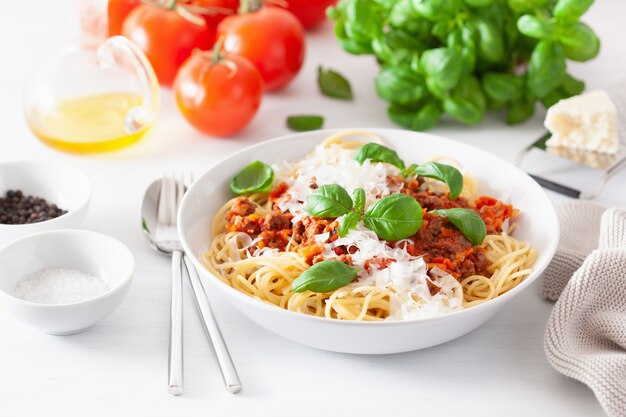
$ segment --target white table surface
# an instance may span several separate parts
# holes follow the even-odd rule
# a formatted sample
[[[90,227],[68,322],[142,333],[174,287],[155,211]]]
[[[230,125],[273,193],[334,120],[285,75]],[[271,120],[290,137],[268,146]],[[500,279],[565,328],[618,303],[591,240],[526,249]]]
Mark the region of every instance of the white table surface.
[[[284,123],[287,114],[324,113],[327,127],[394,127],[385,115],[385,104],[375,96],[372,80],[378,69],[371,57],[355,57],[342,52],[333,40],[330,24],[309,35],[306,65],[296,81],[279,93],[267,95],[254,122],[236,137],[220,140],[203,137],[188,126],[175,109],[170,92],[164,91],[159,121],[144,141],[122,152],[88,157],[65,155],[44,146],[30,133],[23,118],[21,96],[28,74],[70,38],[59,2],[22,0],[5,4],[0,15],[0,119],[2,125],[0,159],[37,158],[62,160],[83,170],[91,179],[94,189],[92,205],[83,228],[105,232],[125,242],[133,250],[137,265],[132,289],[121,307],[92,330],[79,335],[64,337],[47,336],[16,321],[0,305],[0,417],[64,416],[317,416],[321,415],[374,416],[382,415],[493,416],[600,416],[604,415],[589,388],[552,370],[543,353],[543,332],[552,304],[540,298],[537,284],[511,302],[496,318],[469,335],[440,346],[417,352],[385,356],[360,356],[331,353],[298,345],[272,334],[248,320],[223,299],[210,297],[244,385],[241,395],[227,394],[193,306],[189,285],[185,281],[185,393],[179,398],[166,393],[169,287],[169,262],[149,249],[139,228],[139,212],[144,188],[165,171],[192,169],[197,174],[219,159],[246,146],[287,133]],[[587,81],[589,87],[607,86],[625,76],[626,1],[604,0],[596,3],[586,17],[603,41],[600,57],[590,63],[569,65],[573,73]],[[485,148],[510,161],[521,147],[541,133],[542,110],[531,121],[511,129],[498,117],[490,116],[480,126],[468,128],[447,121],[431,132]],[[328,65],[346,74],[357,94],[354,102],[341,102],[319,96],[314,75],[319,64]],[[626,205],[626,171],[612,180],[598,200],[606,205]],[[555,204],[565,199],[551,194]]]

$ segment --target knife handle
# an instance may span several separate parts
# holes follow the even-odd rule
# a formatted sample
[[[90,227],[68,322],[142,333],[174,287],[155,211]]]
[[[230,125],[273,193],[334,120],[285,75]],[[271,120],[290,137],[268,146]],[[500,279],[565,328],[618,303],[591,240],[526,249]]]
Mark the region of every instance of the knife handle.
[[[566,196],[577,199],[581,198],[581,191],[567,186],[563,185],[533,174],[528,175],[535,180],[542,187]]]
[[[237,372],[226,344],[224,340],[197,272],[193,264],[188,256],[183,255],[184,262],[186,267],[195,298],[197,308],[208,339],[212,346],[215,355],[218,362],[224,383],[227,391],[234,394],[241,392],[242,386]]]

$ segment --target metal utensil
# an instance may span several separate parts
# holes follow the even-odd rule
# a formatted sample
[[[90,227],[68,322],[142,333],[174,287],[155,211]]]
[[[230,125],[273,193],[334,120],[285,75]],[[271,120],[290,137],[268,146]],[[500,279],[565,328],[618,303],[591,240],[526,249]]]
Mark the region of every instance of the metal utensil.
[[[626,167],[626,144],[623,140],[620,144],[620,149],[616,155],[611,155],[602,153],[587,151],[577,151],[556,147],[550,147],[545,144],[552,134],[547,131],[546,133],[523,149],[518,154],[516,160],[516,165],[521,168],[524,161],[534,152],[538,151],[544,155],[550,155],[558,159],[565,159],[581,166],[585,166],[601,173],[600,179],[596,185],[592,190],[584,191],[557,182],[535,174],[528,174],[534,179],[543,187],[572,198],[587,199],[591,199],[597,196],[602,190],[607,181],[622,169]]]
[[[173,178],[164,177],[161,181],[159,197],[157,208],[157,223],[153,242],[160,252],[172,255],[172,279],[170,313],[170,337],[168,371],[168,392],[173,395],[180,395],[183,390],[183,356],[182,279],[182,246],[178,238],[177,221],[178,207],[184,193],[184,186],[182,182]]]
[[[242,387],[238,375],[211,309],[203,287],[195,269],[189,258],[183,254],[183,257],[195,298],[197,308],[206,333],[218,361],[224,382],[227,390],[232,393],[239,393]],[[142,211],[142,228],[151,245],[161,253],[170,255],[158,245],[152,231],[156,231],[158,221],[157,214],[161,192],[162,180],[157,180],[150,185],[145,193]],[[180,382],[182,383],[182,365]],[[183,194],[186,189],[186,184],[183,189]],[[190,183],[193,177],[189,176]]]

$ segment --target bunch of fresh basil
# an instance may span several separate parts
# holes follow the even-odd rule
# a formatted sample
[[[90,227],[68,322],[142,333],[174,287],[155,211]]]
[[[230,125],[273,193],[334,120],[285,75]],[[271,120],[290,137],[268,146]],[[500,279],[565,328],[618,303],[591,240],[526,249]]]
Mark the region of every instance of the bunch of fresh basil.
[[[382,67],[375,81],[378,95],[389,102],[388,116],[399,125],[415,130],[426,130],[436,125],[444,111],[460,122],[471,125],[480,122],[488,109],[498,110],[505,108],[507,123],[519,123],[533,116],[536,101],[540,100],[547,108],[559,100],[582,92],[585,84],[566,73],[566,60],[587,61],[598,55],[600,42],[590,27],[579,20],[594,0],[342,0],[327,13],[335,22],[335,32],[340,45],[351,54],[374,54]]]

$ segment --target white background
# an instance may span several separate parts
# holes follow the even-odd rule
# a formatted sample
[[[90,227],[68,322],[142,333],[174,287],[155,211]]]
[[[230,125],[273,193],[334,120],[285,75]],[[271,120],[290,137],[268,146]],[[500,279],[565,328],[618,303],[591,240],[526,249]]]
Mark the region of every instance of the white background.
[[[126,243],[135,254],[137,265],[134,283],[127,299],[118,310],[87,333],[66,337],[46,336],[17,322],[0,306],[0,416],[218,416],[421,415],[454,416],[599,416],[604,415],[590,389],[557,373],[548,365],[543,352],[543,332],[552,304],[540,298],[538,284],[514,300],[500,315],[473,333],[445,345],[406,354],[383,356],[356,356],[319,351],[284,340],[253,324],[224,300],[211,298],[245,388],[237,397],[226,393],[195,311],[187,285],[185,297],[185,393],[179,398],[166,393],[169,287],[169,262],[149,249],[139,228],[139,212],[144,188],[164,172],[192,169],[197,176],[218,159],[244,147],[288,132],[283,123],[288,114],[319,113],[326,115],[326,127],[393,127],[385,115],[385,104],[376,97],[372,81],[378,69],[371,57],[353,57],[341,51],[334,41],[330,24],[309,35],[306,65],[296,81],[279,93],[267,95],[255,120],[235,138],[219,140],[203,137],[186,124],[176,111],[169,91],[164,91],[158,123],[142,142],[125,151],[90,157],[64,155],[42,145],[29,131],[23,118],[21,96],[29,73],[71,39],[60,1],[20,1],[4,3],[0,15],[0,159],[37,158],[61,160],[81,168],[93,182],[94,196],[84,227],[110,234]],[[626,2],[614,0],[598,1],[585,18],[603,39],[600,57],[590,63],[570,65],[573,74],[586,80],[589,88],[609,86],[623,77],[626,66]],[[451,122],[443,123],[431,132],[482,147],[511,161],[518,150],[542,133],[543,110],[522,126],[508,127],[500,116],[489,116],[480,126],[468,128]],[[353,102],[336,101],[319,96],[314,77],[319,64],[328,65],[347,75],[357,95]],[[619,174],[597,200],[608,205],[625,205],[626,172]],[[554,202],[564,199],[551,194]]]

